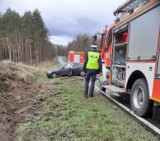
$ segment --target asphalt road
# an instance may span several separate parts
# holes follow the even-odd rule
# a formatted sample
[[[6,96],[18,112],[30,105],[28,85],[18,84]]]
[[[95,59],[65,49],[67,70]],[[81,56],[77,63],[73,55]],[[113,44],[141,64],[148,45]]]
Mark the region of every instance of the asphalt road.
[[[63,56],[58,56],[58,60],[59,64],[64,65],[65,65],[66,63],[68,63],[63,60]]]

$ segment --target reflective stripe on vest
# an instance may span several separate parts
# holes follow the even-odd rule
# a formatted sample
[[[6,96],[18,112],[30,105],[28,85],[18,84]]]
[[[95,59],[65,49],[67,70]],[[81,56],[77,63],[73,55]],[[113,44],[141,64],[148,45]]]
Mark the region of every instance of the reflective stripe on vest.
[[[98,61],[99,57],[99,53],[97,52],[88,52],[88,61],[86,67],[86,68],[91,69],[98,69],[99,67]]]

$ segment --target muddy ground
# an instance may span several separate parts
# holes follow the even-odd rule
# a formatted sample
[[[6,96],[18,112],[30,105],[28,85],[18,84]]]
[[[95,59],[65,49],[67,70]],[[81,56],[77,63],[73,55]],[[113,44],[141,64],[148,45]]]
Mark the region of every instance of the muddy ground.
[[[39,83],[31,84],[22,83],[21,81],[17,82],[13,81],[14,82],[10,83],[10,87],[9,91],[1,92],[0,95],[0,141],[14,141],[14,140],[16,136],[16,129],[19,123],[23,122],[34,115],[34,111],[36,110],[38,103],[39,102],[35,101],[35,96],[37,95],[41,88],[42,84]]]
[[[37,101],[35,101],[35,97],[38,93],[42,87],[42,83],[33,83],[35,80],[34,76],[32,72],[33,70],[32,69],[21,64],[17,65],[11,62],[5,61],[4,62],[0,62],[0,141],[14,141],[16,136],[16,130],[19,124],[23,122],[29,118],[29,116],[33,115],[37,105],[36,106]]]

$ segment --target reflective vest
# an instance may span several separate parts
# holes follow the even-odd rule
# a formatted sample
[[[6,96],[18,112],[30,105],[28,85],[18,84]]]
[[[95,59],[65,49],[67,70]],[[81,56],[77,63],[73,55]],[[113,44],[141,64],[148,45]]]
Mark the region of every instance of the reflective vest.
[[[86,67],[88,69],[98,69],[99,67],[98,61],[99,57],[99,53],[97,52],[88,52],[88,61]]]

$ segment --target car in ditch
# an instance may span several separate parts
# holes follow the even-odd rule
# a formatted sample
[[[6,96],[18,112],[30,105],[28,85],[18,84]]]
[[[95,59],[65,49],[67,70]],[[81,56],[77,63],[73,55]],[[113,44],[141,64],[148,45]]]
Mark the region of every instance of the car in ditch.
[[[81,76],[81,73],[83,73],[83,64],[79,63],[66,63],[66,64],[58,68],[50,70],[46,72],[46,76],[49,78],[54,78],[64,76],[70,76],[68,77],[73,76]]]

